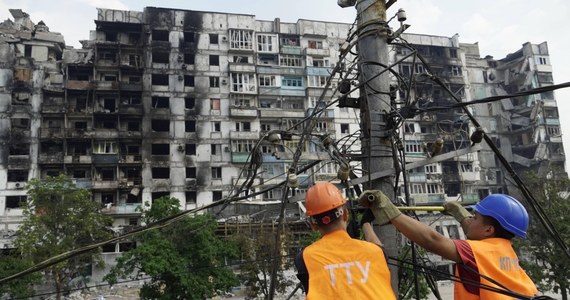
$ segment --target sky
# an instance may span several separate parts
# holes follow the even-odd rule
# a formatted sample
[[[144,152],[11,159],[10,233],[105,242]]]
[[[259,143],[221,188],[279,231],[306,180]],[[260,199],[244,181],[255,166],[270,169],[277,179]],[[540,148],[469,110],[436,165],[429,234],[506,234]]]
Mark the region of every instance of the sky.
[[[525,42],[537,44],[547,41],[548,43],[555,84],[570,82],[570,55],[564,55],[570,47],[570,38],[566,37],[568,24],[566,19],[570,14],[570,0],[543,0],[539,2],[527,0],[485,0],[469,1],[447,0],[398,0],[388,11],[388,17],[393,16],[400,7],[407,12],[407,24],[411,25],[407,32],[432,35],[451,36],[458,33],[460,42],[471,43],[478,42],[482,57],[489,55],[499,59],[520,49]],[[356,13],[355,7],[340,8],[334,0],[201,0],[163,0],[159,1],[141,0],[0,0],[0,20],[12,19],[8,9],[17,7],[28,13],[35,24],[42,19],[52,32],[62,32],[67,44],[80,49],[79,40],[89,39],[89,32],[95,29],[94,21],[97,16],[97,8],[105,8],[142,11],[145,6],[165,7],[192,10],[237,13],[255,15],[258,20],[272,20],[278,17],[283,22],[295,22],[300,19],[353,23]],[[558,105],[565,149],[570,155],[570,119],[563,118],[570,110],[570,87],[554,92]],[[566,162],[570,166],[570,158]]]

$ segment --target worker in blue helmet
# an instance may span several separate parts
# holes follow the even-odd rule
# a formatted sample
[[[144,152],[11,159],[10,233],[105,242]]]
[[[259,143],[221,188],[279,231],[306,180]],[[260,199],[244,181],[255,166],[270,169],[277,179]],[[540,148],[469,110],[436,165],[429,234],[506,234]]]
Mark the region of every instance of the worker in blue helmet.
[[[520,266],[518,257],[512,246],[511,239],[515,237],[526,238],[529,221],[527,211],[518,200],[508,195],[502,194],[493,194],[486,197],[480,202],[473,206],[474,214],[469,213],[459,202],[449,202],[444,205],[444,213],[451,215],[460,223],[468,240],[458,240],[447,238],[429,226],[401,213],[397,207],[381,191],[372,190],[363,192],[359,200],[360,204],[370,208],[375,216],[377,224],[385,224],[390,222],[409,239],[429,251],[456,262],[456,275],[462,279],[455,283],[454,291],[455,299],[479,299],[483,300],[492,299],[513,299],[513,294],[531,298],[538,293],[536,286]],[[490,286],[498,290],[485,289],[482,285]],[[504,291],[508,293],[501,293],[496,290]]]

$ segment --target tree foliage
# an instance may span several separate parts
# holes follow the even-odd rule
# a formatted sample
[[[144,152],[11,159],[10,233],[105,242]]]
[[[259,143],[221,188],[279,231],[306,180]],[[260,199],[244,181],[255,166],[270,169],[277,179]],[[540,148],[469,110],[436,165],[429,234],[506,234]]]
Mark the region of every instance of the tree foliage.
[[[232,270],[225,266],[225,260],[237,257],[237,248],[231,243],[218,238],[215,233],[217,226],[216,221],[211,215],[201,215],[190,217],[185,217],[169,225],[140,233],[135,238],[136,248],[125,253],[117,260],[117,264],[104,278],[110,283],[117,283],[120,279],[131,278],[150,278],[142,287],[140,293],[141,299],[202,299],[215,296],[217,291],[225,291],[239,284]],[[170,197],[163,197],[153,201],[152,207],[148,203],[143,211],[143,221],[148,224],[180,212],[178,199]]]
[[[40,279],[40,274],[34,273],[2,284],[0,284],[0,298],[3,296],[11,298],[24,298],[32,296],[34,292],[33,285],[39,283]],[[25,260],[16,253],[9,253],[3,251],[0,255],[0,278],[4,278],[13,275],[31,267],[31,263],[29,260]]]
[[[61,175],[56,177],[48,177],[41,180],[33,179],[29,182],[28,199],[23,211],[24,220],[17,232],[14,245],[20,251],[23,258],[36,264],[62,253],[77,249],[110,238],[112,233],[105,227],[110,225],[112,221],[110,217],[100,213],[100,205],[92,201],[90,192],[84,189],[77,188],[68,177]],[[70,282],[75,278],[83,275],[86,268],[90,268],[92,264],[102,265],[101,252],[100,248],[74,257],[51,266],[44,270],[53,282],[58,300],[62,293],[70,288]]]
[[[256,299],[260,296],[264,299],[268,298],[271,279],[271,271],[275,260],[277,260],[277,268],[275,290],[279,293],[284,293],[287,287],[293,284],[292,280],[288,280],[284,274],[284,270],[290,267],[289,261],[284,257],[279,256],[275,257],[274,251],[275,239],[275,234],[269,225],[267,229],[263,228],[254,234],[240,234],[233,236],[239,248],[242,260],[240,271],[240,279],[247,288],[247,299]],[[289,239],[285,238],[282,240],[285,245]],[[287,235],[287,231],[282,234]]]
[[[527,207],[530,217],[530,224],[526,240],[515,239],[518,247],[524,254],[521,263],[541,291],[553,291],[560,294],[564,300],[568,299],[568,294],[570,287],[570,261],[561,248],[556,244],[532,210]],[[559,170],[549,170],[547,177],[534,173],[528,173],[524,174],[525,183],[538,201],[566,244],[570,245],[570,201],[569,194],[570,180],[567,175]],[[524,202],[524,198],[520,195],[513,193],[517,198]]]

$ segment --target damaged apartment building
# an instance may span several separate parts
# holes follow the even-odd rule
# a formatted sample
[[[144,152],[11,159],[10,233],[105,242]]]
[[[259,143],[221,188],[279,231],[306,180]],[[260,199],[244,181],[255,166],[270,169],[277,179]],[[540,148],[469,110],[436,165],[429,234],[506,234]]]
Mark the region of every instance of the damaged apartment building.
[[[78,186],[88,188],[105,213],[115,216],[114,226],[120,231],[140,225],[140,213],[136,208],[164,195],[180,199],[182,210],[200,207],[231,195],[246,180],[247,172],[242,172],[260,138],[273,130],[286,130],[290,135],[277,146],[265,143],[259,145],[263,161],[247,193],[269,189],[264,193],[224,209],[224,217],[239,214],[261,219],[273,216],[271,210],[283,197],[281,188],[267,189],[284,181],[304,126],[294,126],[313,113],[324,90],[326,102],[332,98],[337,82],[332,80],[332,89],[325,90],[329,75],[339,62],[339,48],[348,35],[351,24],[303,20],[292,23],[258,20],[251,15],[146,7],[142,12],[98,9],[95,28],[81,49],[66,48],[62,34],[52,33],[42,21],[35,25],[24,11],[11,10],[14,21],[8,20],[0,24],[0,203],[0,246],[11,247],[11,240],[22,216],[21,201],[26,199],[26,182],[30,179],[66,173]],[[456,96],[465,101],[520,91],[553,84],[547,44],[524,44],[522,49],[500,60],[480,57],[478,45],[459,43],[458,36],[448,37],[404,33],[404,38],[426,59],[433,74],[439,77]],[[564,166],[564,158],[557,107],[552,92],[473,106],[469,108],[516,170],[543,170],[550,165]],[[448,200],[476,201],[490,193],[507,192],[506,174],[486,145],[481,150],[408,171],[410,192],[416,204],[439,204]],[[427,159],[426,149],[438,139],[443,140],[443,152],[468,147],[470,136],[475,129],[460,109],[449,110],[420,114],[406,121],[401,130],[408,162]],[[301,194],[314,180],[333,180],[338,168],[320,145],[318,136],[328,134],[338,140],[347,138],[360,130],[357,109],[332,106],[324,110],[313,131],[315,140],[302,145],[302,161],[324,160],[309,171],[299,176]],[[421,106],[448,105],[452,99],[441,87],[424,80],[409,95]],[[397,72],[403,77],[420,76],[427,68],[409,57],[399,64]],[[127,242],[104,248],[106,260],[110,263],[118,253],[130,247]],[[460,235],[457,225],[441,221],[438,230],[449,236]],[[401,59],[412,50],[393,44],[390,61]],[[298,219],[302,217],[300,210],[294,206],[286,216]],[[360,143],[356,141],[345,151],[360,152]]]

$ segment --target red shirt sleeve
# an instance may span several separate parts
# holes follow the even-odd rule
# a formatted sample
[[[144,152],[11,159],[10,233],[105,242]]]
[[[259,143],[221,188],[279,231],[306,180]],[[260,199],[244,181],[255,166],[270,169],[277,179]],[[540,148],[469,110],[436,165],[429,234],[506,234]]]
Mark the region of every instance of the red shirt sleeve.
[[[476,261],[474,255],[470,246],[465,240],[453,240],[456,247],[457,251],[461,258],[463,264],[458,264],[456,267],[458,271],[459,277],[468,281],[463,283],[465,289],[470,293],[477,295],[479,295],[479,288],[480,278]],[[473,282],[473,284],[469,284],[468,282]]]

